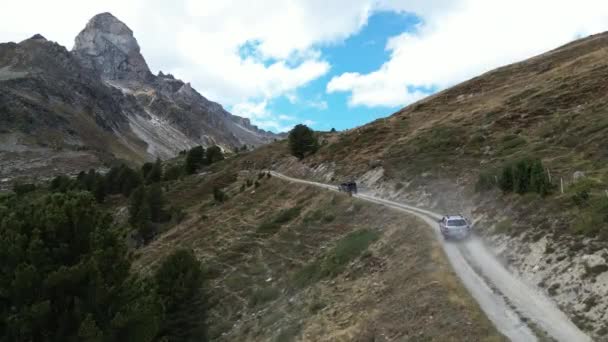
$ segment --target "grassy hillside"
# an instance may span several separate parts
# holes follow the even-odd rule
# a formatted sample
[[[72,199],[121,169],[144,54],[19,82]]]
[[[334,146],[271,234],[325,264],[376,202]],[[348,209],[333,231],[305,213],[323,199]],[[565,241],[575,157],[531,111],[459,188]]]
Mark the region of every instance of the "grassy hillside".
[[[386,208],[358,201],[344,195],[286,182],[256,172],[236,171],[252,155],[244,155],[215,165],[206,174],[190,176],[165,184],[170,205],[182,207],[186,218],[144,248],[136,251],[134,268],[145,274],[155,269],[159,261],[178,247],[192,248],[205,267],[208,280],[210,338],[224,341],[245,340],[256,341],[334,341],[411,339],[424,340],[460,340],[471,338],[482,341],[498,341],[503,340],[464,289],[448,266],[440,247],[433,239],[432,234],[422,222]],[[219,203],[213,196],[213,187],[221,187],[228,198]]]
[[[429,198],[423,205],[442,211],[473,211],[478,208],[480,213],[500,210],[498,217],[513,216],[513,228],[507,231],[518,234],[529,230],[530,234],[553,233],[565,239],[580,235],[608,239],[608,203],[605,192],[608,187],[608,96],[608,33],[583,39],[523,62],[503,67],[470,80],[405,108],[385,119],[380,119],[367,125],[337,134],[322,134],[323,144],[317,153],[304,159],[303,163],[285,162],[287,146],[268,146],[258,151],[259,159],[267,167],[282,165],[288,169],[311,177],[332,176],[328,180],[355,178],[369,181],[370,174],[374,174],[386,189],[394,194],[411,195],[412,199]],[[540,159],[553,185],[552,192],[547,196],[503,194],[494,183],[498,183],[504,167],[523,159]],[[475,191],[476,185],[483,176],[492,184],[484,191]],[[577,172],[582,175],[576,183],[574,177]],[[554,218],[547,223],[546,216]],[[560,190],[563,181],[564,193]]]

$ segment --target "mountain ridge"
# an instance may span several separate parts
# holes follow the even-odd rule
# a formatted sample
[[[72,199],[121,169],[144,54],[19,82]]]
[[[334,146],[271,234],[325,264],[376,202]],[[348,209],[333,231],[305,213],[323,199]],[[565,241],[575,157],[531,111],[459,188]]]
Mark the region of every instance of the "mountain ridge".
[[[245,145],[253,147],[262,145],[282,136],[258,128],[247,119],[230,114],[219,104],[209,100],[199,93],[188,83],[160,71],[156,76],[150,71],[132,30],[110,13],[103,13],[93,17],[76,37],[74,47],[71,51],[39,34],[18,43],[0,43],[0,160],[12,165],[16,163],[27,166],[32,159],[81,158],[85,155],[93,162],[89,166],[96,167],[120,159],[135,163],[152,160],[158,157],[165,159],[177,155],[179,151],[199,145],[208,146],[217,145],[226,150],[234,150]],[[14,177],[15,173],[29,175],[27,167],[7,167],[0,171],[0,178]],[[68,165],[52,165],[63,173],[76,171]],[[16,153],[15,149],[28,153]]]

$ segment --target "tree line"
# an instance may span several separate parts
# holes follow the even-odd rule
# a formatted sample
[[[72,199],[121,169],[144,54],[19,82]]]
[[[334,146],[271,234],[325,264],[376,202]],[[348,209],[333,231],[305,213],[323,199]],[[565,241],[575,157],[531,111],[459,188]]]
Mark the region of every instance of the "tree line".
[[[76,177],[60,176],[53,178],[45,188],[29,184],[16,184],[14,194],[0,197],[0,257],[3,261],[0,271],[0,341],[206,341],[205,315],[207,306],[203,290],[204,278],[201,266],[192,251],[180,249],[165,258],[155,272],[147,277],[131,272],[129,252],[120,227],[113,225],[111,216],[98,205],[106,201],[108,194],[129,198],[129,225],[145,243],[154,237],[158,225],[171,219],[172,213],[167,207],[161,182],[196,172],[202,167],[224,159],[222,150],[216,146],[205,149],[199,146],[188,151],[185,162],[175,165],[165,165],[158,159],[137,169],[124,165],[116,165],[104,174],[94,170],[79,173]]]

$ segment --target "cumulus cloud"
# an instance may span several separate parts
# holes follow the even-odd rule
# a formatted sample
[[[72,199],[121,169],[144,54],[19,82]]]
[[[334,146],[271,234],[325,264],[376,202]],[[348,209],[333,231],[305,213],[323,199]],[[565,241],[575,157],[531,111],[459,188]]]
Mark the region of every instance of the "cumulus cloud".
[[[325,110],[328,104],[322,99],[298,99],[296,90],[331,72],[331,66],[321,53],[323,47],[340,42],[360,31],[374,11],[413,12],[423,20],[414,33],[405,33],[391,38],[385,46],[391,58],[374,72],[363,74],[352,71],[333,78],[326,87],[328,92],[348,92],[350,106],[396,106],[406,104],[425,96],[424,88],[443,88],[494,67],[528,57],[568,41],[577,36],[608,29],[608,0],[510,0],[268,0],[252,2],[248,0],[223,1],[205,0],[109,0],[99,1],[57,0],[53,1],[21,0],[2,6],[0,13],[0,41],[19,41],[39,33],[70,48],[76,35],[94,14],[110,11],[132,28],[152,70],[169,72],[188,82],[208,98],[219,102],[238,114],[250,117],[257,124],[284,128],[289,125],[278,116],[291,113],[271,113],[268,109],[268,102],[280,96],[317,110]]]
[[[600,0],[537,0],[533,1],[523,0],[459,0],[447,4],[440,1],[401,3],[387,3],[383,5],[396,10],[418,13],[423,22],[414,33],[406,33],[390,38],[385,48],[390,52],[390,59],[377,70],[366,74],[351,72],[334,77],[327,85],[327,92],[350,92],[349,105],[392,106],[408,104],[425,95],[416,88],[444,88],[499,66],[530,57],[582,36],[608,29],[608,2]]]
[[[233,114],[248,118],[258,126],[266,130],[272,130],[276,132],[286,132],[292,129],[298,119],[297,117],[290,115],[272,113],[268,107],[269,105],[268,100],[263,100],[258,102],[250,101],[237,104],[232,107],[232,112]]]
[[[178,0],[169,2],[160,0],[111,0],[97,1],[57,0],[53,1],[21,0],[2,7],[0,14],[0,41],[19,41],[39,32],[69,48],[73,45],[73,39],[91,17],[100,12],[110,11],[132,29],[153,72],[163,70],[192,83],[205,96],[241,113],[252,103],[261,104],[268,100],[288,94],[294,94],[295,90],[328,73],[331,67],[318,50],[323,46],[341,41],[360,30],[377,4],[374,0],[299,0],[289,1],[277,0],[253,1]],[[256,121],[259,115],[253,112],[248,115]]]

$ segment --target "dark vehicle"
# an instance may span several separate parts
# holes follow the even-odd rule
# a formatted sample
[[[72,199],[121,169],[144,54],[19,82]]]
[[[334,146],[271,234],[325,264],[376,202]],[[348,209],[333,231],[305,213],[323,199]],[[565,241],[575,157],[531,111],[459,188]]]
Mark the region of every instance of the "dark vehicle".
[[[345,183],[341,183],[338,187],[339,191],[346,192],[347,192],[352,195],[353,194],[357,194],[357,186],[356,182],[343,182]]]
[[[454,216],[444,216],[439,222],[440,231],[446,240],[454,238],[458,239],[462,239],[466,238],[470,236],[472,231],[471,226],[467,220],[461,215]]]

